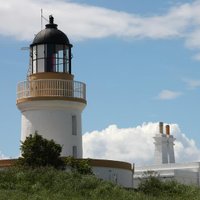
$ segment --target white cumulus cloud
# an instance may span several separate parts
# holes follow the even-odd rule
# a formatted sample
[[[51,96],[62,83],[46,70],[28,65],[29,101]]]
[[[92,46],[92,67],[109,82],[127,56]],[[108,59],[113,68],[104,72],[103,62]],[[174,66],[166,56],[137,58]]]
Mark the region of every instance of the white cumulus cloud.
[[[157,99],[164,100],[169,100],[176,99],[178,97],[182,95],[182,93],[180,92],[178,92],[170,90],[163,90],[158,94]]]
[[[118,128],[117,125],[111,125],[105,129],[100,131],[87,132],[83,136],[83,153],[85,158],[111,159],[130,162],[138,165],[147,164],[153,164],[154,156],[154,142],[153,138],[158,132],[158,123],[148,122],[150,123],[145,123],[140,126],[129,128]],[[175,147],[175,152],[176,162],[198,161],[200,158],[200,151],[197,147],[194,140],[190,139],[182,132],[177,124],[170,124],[171,128],[171,134],[173,134],[176,139],[174,149]]]

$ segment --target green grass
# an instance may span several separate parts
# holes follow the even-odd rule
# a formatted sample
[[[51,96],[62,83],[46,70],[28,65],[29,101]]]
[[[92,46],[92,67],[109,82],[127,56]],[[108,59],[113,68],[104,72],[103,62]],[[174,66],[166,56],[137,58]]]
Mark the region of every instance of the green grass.
[[[163,183],[161,184],[153,180],[155,182],[146,182],[140,187],[138,191],[124,189],[109,182],[104,181],[100,180],[95,177],[91,175],[82,175],[75,173],[68,173],[63,171],[59,171],[52,168],[28,169],[12,168],[8,170],[4,170],[0,171],[0,200],[147,200],[157,200],[155,199],[164,200],[176,199],[185,200],[183,199],[192,200],[196,200],[200,199],[200,189],[195,187],[181,185],[174,182]],[[160,184],[158,188],[158,184]]]

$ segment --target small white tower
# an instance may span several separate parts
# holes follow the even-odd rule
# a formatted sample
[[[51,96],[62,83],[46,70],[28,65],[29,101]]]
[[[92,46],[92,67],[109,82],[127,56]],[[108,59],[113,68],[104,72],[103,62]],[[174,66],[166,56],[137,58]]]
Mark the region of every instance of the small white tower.
[[[170,136],[170,126],[168,125],[166,125],[166,134],[168,139],[167,143],[167,147],[168,153],[167,152],[168,156],[168,163],[175,163],[174,147],[174,143],[175,139],[171,134]]]
[[[174,144],[175,138],[171,135],[170,134],[170,126],[168,125],[166,125],[166,134],[163,133],[163,122],[160,122],[159,125],[159,134],[156,134],[155,138],[154,136],[155,143],[154,141],[155,147],[155,152],[154,163],[158,165],[162,164],[171,163],[175,163],[174,148]]]
[[[86,85],[80,82],[74,81],[74,77],[71,72],[71,57],[72,59],[71,50],[72,46],[67,37],[63,32],[57,29],[57,25],[54,23],[54,19],[51,15],[49,18],[49,24],[47,24],[45,29],[39,32],[35,37],[30,47],[30,65],[27,80],[19,83],[17,87],[17,106],[22,115],[21,140],[24,141],[28,135],[32,134],[36,131],[45,138],[51,139],[63,146],[61,156],[73,156],[77,158],[82,158],[82,137],[81,114],[86,104]]]

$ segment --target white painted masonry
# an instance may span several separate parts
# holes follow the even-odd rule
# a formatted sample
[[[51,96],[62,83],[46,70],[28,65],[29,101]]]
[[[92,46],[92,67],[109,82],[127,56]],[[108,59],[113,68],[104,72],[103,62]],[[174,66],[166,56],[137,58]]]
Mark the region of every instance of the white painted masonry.
[[[166,134],[163,133],[163,122],[160,122],[159,125],[159,133],[156,134],[154,138],[155,142],[154,141],[155,147],[154,162],[156,165],[170,163],[175,163],[174,148],[174,144],[175,138],[171,135],[170,134],[170,129],[169,125],[166,125]]]
[[[77,146],[77,158],[82,158],[82,133],[81,114],[86,104],[82,103],[73,101],[68,101],[68,102],[60,100],[43,100],[41,101],[27,101],[22,103],[16,104],[20,110],[22,114],[21,136],[21,140],[24,141],[28,135],[32,134],[36,131],[45,138],[52,139],[63,147],[62,150],[61,156],[73,156],[73,146]],[[77,121],[76,126],[77,124],[77,135],[72,135],[72,116],[76,116]]]
[[[136,189],[138,185],[143,178],[146,178],[143,176],[145,172],[151,171],[156,172],[159,176],[157,177],[164,181],[169,180],[175,180],[183,184],[193,185],[200,186],[200,163],[198,162],[193,162],[189,163],[176,163],[156,165],[141,166],[137,166],[135,167],[134,180],[134,186]]]
[[[95,176],[104,180],[109,181],[111,182],[127,188],[132,188],[133,186],[133,171],[126,169],[115,168],[109,167],[98,167],[94,166],[96,167],[92,167],[93,172],[95,175]]]

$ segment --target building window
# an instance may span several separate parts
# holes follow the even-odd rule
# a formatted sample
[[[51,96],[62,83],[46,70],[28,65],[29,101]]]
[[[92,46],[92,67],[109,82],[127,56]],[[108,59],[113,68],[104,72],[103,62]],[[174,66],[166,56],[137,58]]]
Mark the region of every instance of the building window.
[[[73,146],[72,149],[72,154],[74,158],[77,158],[77,146]]]
[[[72,135],[77,135],[77,119],[75,115],[73,115],[72,118]]]

